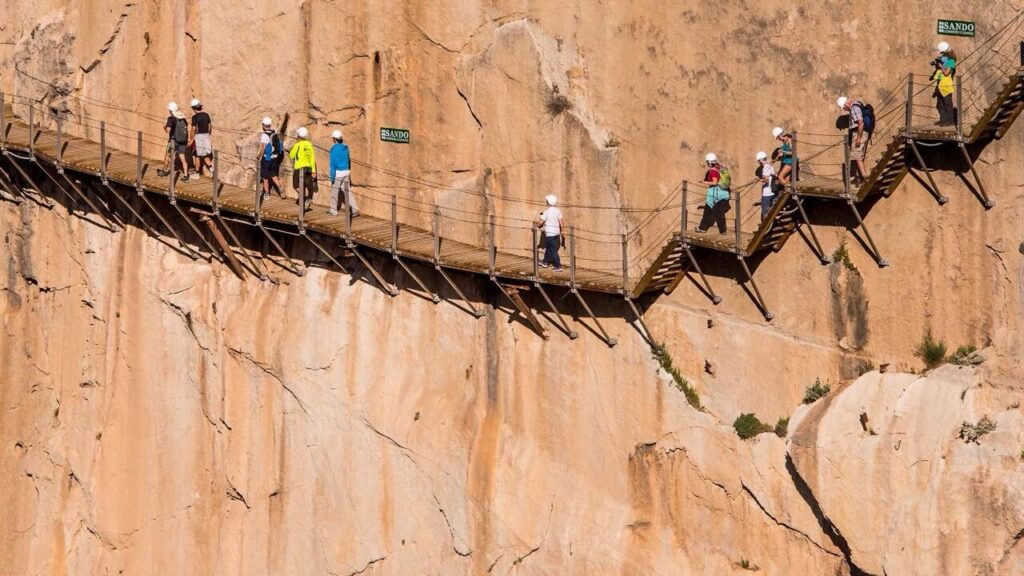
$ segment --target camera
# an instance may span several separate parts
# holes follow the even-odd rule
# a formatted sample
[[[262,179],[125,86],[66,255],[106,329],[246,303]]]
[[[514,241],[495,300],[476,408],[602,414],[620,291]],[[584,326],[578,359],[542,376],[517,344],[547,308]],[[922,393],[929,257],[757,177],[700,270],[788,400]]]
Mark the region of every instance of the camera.
[[[937,68],[941,68],[942,67],[943,59],[942,57],[937,57],[930,63],[933,67]]]

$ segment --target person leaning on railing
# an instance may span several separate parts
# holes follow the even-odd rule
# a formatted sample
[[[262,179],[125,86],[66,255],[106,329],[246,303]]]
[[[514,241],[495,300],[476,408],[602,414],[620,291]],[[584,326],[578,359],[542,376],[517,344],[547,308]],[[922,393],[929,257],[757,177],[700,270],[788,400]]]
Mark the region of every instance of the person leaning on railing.
[[[704,212],[701,221],[697,227],[695,232],[706,233],[713,223],[717,225],[718,231],[722,234],[726,234],[726,212],[730,209],[729,198],[729,191],[731,184],[731,177],[728,172],[718,160],[714,153],[708,153],[705,160],[708,168],[702,183],[708,187],[706,195]]]
[[[292,177],[293,187],[298,195],[297,203],[304,212],[308,209],[308,205],[316,191],[317,177],[315,150],[309,138],[308,128],[299,127],[296,132],[298,141],[293,144],[289,151],[289,156],[292,161],[293,173]]]
[[[938,57],[933,60],[932,64],[936,69],[931,79],[937,83],[933,94],[936,99],[936,106],[939,116],[938,126],[954,126],[956,122],[956,111],[953,101],[953,96],[955,89],[954,77],[957,63],[955,56],[947,42],[940,42],[937,48],[939,53]]]
[[[781,183],[786,186],[790,186],[790,176],[793,172],[794,166],[792,134],[786,131],[781,127],[775,127],[772,132],[774,138],[781,143],[780,147],[781,157],[781,168],[779,172],[778,177]]]

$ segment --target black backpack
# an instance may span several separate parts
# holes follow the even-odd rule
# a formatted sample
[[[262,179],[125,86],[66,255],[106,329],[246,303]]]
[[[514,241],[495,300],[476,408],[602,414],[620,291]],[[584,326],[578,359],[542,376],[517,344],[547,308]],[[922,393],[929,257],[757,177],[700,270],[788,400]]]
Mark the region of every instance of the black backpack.
[[[174,131],[174,139],[176,143],[182,145],[188,143],[188,126],[187,121],[183,118],[177,118],[176,121]]]
[[[860,105],[862,110],[864,126],[864,130],[870,135],[874,133],[876,122],[875,112],[872,104],[862,103]]]

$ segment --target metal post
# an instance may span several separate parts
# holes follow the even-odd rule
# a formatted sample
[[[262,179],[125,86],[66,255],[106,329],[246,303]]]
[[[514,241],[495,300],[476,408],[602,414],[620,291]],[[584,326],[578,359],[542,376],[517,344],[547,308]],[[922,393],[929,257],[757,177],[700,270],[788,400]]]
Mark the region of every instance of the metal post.
[[[141,131],[137,131],[136,161],[136,187],[139,194],[142,194],[144,188],[142,180],[143,172],[143,136]]]
[[[6,149],[7,128],[6,111],[6,97],[4,93],[0,91],[0,149]]]
[[[962,102],[961,77],[959,75],[955,77],[956,103],[954,114],[958,139],[963,139],[962,115],[963,111]]]
[[[57,166],[58,173],[63,173],[63,128],[62,115],[59,110],[56,114],[56,152]]]
[[[175,189],[175,182],[176,168],[175,161],[173,158],[171,164],[171,169],[168,173],[169,182],[168,186],[170,201],[172,205],[176,204]],[[177,151],[174,150],[175,156]]]
[[[687,212],[688,206],[688,183],[685,179],[682,183],[680,225],[680,240],[685,242],[687,231],[687,222],[688,216]]]
[[[35,135],[34,112],[34,103],[29,103],[29,141],[30,155],[34,160],[35,154]]]
[[[799,162],[798,143],[798,133],[795,129],[792,133],[792,171],[790,175],[790,180],[794,194],[796,189],[796,185],[800,168]]]
[[[913,122],[912,117],[913,111],[914,89],[913,74],[909,73],[907,79],[908,86],[907,89],[907,98],[905,114],[905,131],[907,136],[911,136],[912,132]]]
[[[398,234],[397,211],[397,200],[396,195],[392,195],[391,202],[391,253],[395,256],[398,252]],[[345,209],[348,209],[347,204]]]
[[[1024,67],[1024,42],[1023,40],[1020,44],[1020,63],[1021,67]]]
[[[440,229],[440,208],[435,204],[433,214],[433,220],[432,224],[434,239],[434,265],[440,265],[441,250]]]
[[[492,213],[489,218],[488,250],[489,256],[489,274],[492,279],[495,277],[496,253],[496,230],[495,217]]]
[[[742,215],[740,190],[737,188],[735,191],[735,238],[736,246],[735,244],[736,253],[742,253],[741,240],[741,225]]]
[[[538,247],[539,239],[538,235],[539,229],[535,226],[531,226],[532,248],[532,263],[533,277],[534,279],[538,278],[538,269],[539,265],[538,256]]]
[[[576,246],[574,225],[570,225],[569,231],[570,241],[570,286],[575,292],[576,286]]]
[[[100,160],[99,167],[101,180],[105,182],[107,181],[106,170],[106,132],[105,121],[100,121]]]
[[[345,211],[345,232],[347,240],[351,241],[352,235],[352,216],[353,212],[351,202],[351,198],[346,198]]]
[[[305,179],[306,175],[304,169],[299,169],[299,186],[297,202],[298,202],[298,220],[297,224],[301,234],[304,230],[304,216],[306,201],[306,186]],[[346,214],[350,211],[346,210]]]
[[[219,178],[219,152],[215,150],[212,153],[212,184],[213,188],[212,195],[212,208],[214,215],[219,214],[219,195],[220,191]]]
[[[852,134],[848,131],[844,138],[844,166],[843,171],[844,189],[846,197],[851,197],[851,171],[852,171],[850,138]],[[866,175],[861,175],[861,177],[866,177]]]
[[[629,294],[629,279],[628,246],[628,235],[623,233],[622,238],[621,254],[622,262],[623,292],[623,294]]]
[[[259,172],[260,168],[258,167],[255,187],[254,206],[254,211],[253,216],[258,224],[261,220],[261,216],[263,197],[262,182]],[[269,195],[269,183],[268,185],[268,197]]]

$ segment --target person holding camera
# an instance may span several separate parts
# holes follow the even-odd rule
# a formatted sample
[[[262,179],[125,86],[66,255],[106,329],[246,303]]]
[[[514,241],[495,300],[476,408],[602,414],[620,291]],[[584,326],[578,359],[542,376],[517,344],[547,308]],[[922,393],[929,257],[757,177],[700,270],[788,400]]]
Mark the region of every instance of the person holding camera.
[[[931,63],[935,70],[932,79],[936,84],[933,95],[936,99],[936,106],[939,117],[938,126],[955,126],[957,111],[954,106],[953,99],[955,88],[954,78],[956,67],[956,58],[949,44],[943,41],[937,47],[939,54]]]

